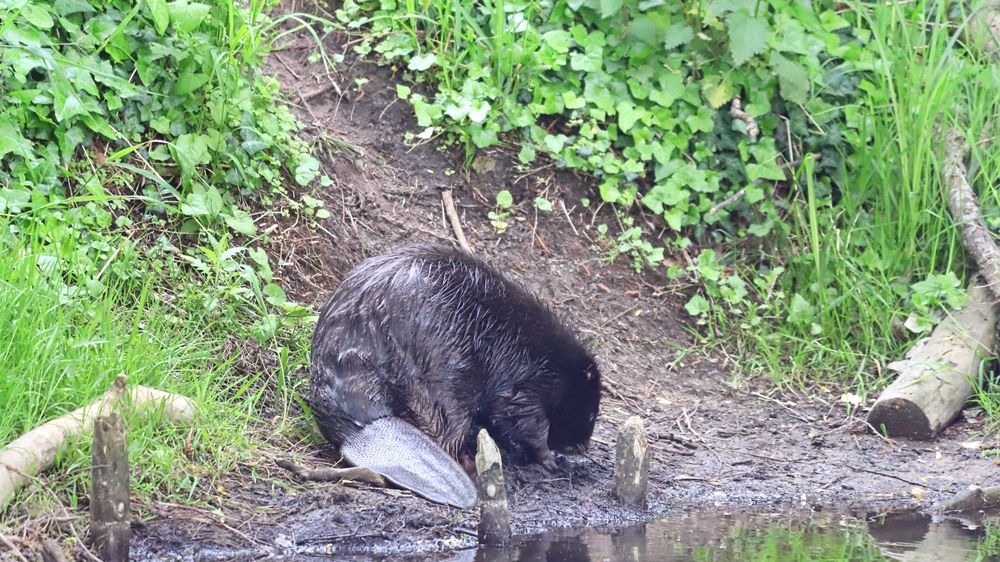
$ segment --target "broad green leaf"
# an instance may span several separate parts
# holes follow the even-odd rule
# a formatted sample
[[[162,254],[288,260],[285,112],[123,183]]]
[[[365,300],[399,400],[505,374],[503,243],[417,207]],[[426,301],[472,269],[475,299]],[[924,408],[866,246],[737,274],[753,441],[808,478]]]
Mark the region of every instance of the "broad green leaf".
[[[767,43],[768,31],[769,33],[767,22],[763,18],[753,17],[745,10],[740,10],[731,13],[727,19],[729,27],[730,52],[736,66],[741,65],[757,54],[762,52]]]
[[[710,304],[703,296],[696,294],[685,304],[685,310],[692,316],[699,316],[706,313],[710,310]]]
[[[27,158],[32,149],[32,143],[22,136],[19,128],[13,122],[6,118],[0,116],[0,159],[8,154],[12,154]]]
[[[31,3],[29,3],[22,8],[21,12],[21,16],[31,24],[41,29],[46,30],[52,28],[54,22],[48,10],[43,6]]]
[[[793,324],[800,325],[810,323],[815,316],[815,307],[811,304],[803,297],[799,293],[795,293],[792,299],[789,310],[788,321]]]
[[[415,71],[423,71],[428,69],[436,63],[436,55],[433,53],[427,53],[422,55],[416,55],[411,58],[408,64],[408,69]]]
[[[670,50],[682,45],[686,44],[694,38],[694,34],[691,28],[686,23],[675,23],[665,30],[663,48],[666,50]]]
[[[601,14],[602,18],[607,18],[619,12],[623,5],[624,0],[600,0]]]
[[[294,174],[296,183],[302,186],[306,186],[315,179],[319,173],[320,163],[316,158],[310,156],[305,158],[296,166]]]
[[[255,234],[257,230],[254,222],[251,216],[245,211],[239,208],[233,207],[230,214],[224,215],[224,219],[227,225],[235,231],[246,236],[251,236]]]
[[[559,154],[563,149],[568,139],[567,135],[561,134],[556,135],[547,135],[544,140],[545,145],[553,154]]]
[[[511,193],[507,190],[502,190],[498,192],[495,199],[498,207],[502,209],[506,209],[510,208],[513,204],[513,198]]]
[[[807,71],[803,66],[786,58],[777,52],[771,52],[770,63],[779,78],[780,89],[782,97],[795,103],[804,104],[808,101],[807,98],[810,87]]]
[[[209,76],[203,73],[198,73],[187,71],[179,75],[174,85],[172,93],[178,96],[186,96],[192,93],[208,82]]]
[[[197,165],[207,164],[211,158],[208,146],[208,140],[204,135],[194,134],[185,134],[177,138],[172,147],[175,159],[180,166],[184,177],[190,177],[195,173]]]
[[[555,51],[563,54],[567,53],[575,43],[570,33],[561,29],[556,29],[544,33],[541,38],[543,42]]]
[[[187,33],[191,32],[198,28],[210,12],[210,6],[197,2],[187,2],[187,0],[174,0],[176,1],[167,3],[167,8],[170,15],[170,19],[176,30]]]
[[[170,12],[165,0],[144,0],[154,23],[154,27],[159,35],[163,35],[166,31],[170,22]]]
[[[400,99],[407,100],[413,90],[409,87],[402,84],[397,84],[396,88],[397,95]]]
[[[733,97],[733,93],[730,82],[724,78],[720,82],[716,82],[705,79],[702,88],[702,92],[705,98],[713,109],[717,109]]]
[[[60,122],[85,113],[87,112],[83,102],[78,95],[76,91],[69,82],[61,79],[52,80],[51,94],[52,94],[56,120]]]
[[[192,191],[184,199],[181,205],[181,211],[184,215],[191,216],[203,216],[214,217],[218,216],[222,209],[224,204],[222,197],[219,191],[214,186],[205,187],[201,185],[195,185]]]
[[[623,102],[618,108],[618,123],[622,132],[628,132],[641,117],[647,113],[642,107],[636,107],[632,102]]]
[[[526,142],[521,148],[518,155],[519,161],[524,164],[528,164],[532,162],[536,159],[536,150],[532,144]]]

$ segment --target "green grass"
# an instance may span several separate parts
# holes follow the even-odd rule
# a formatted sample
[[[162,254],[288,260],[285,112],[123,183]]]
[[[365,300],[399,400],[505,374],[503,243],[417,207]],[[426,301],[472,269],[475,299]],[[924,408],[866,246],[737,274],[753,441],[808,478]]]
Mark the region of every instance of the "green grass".
[[[235,462],[249,459],[249,451],[263,443],[255,416],[259,398],[273,399],[262,393],[252,400],[235,392],[232,369],[223,356],[224,343],[233,333],[213,327],[192,313],[191,301],[175,300],[175,307],[165,303],[166,288],[149,270],[140,281],[110,284],[96,296],[78,286],[57,265],[73,256],[73,243],[50,245],[33,235],[22,235],[17,242],[8,239],[0,243],[0,401],[0,442],[5,443],[38,424],[83,405],[105,392],[119,372],[128,375],[130,384],[143,384],[189,396],[198,406],[199,416],[193,428],[172,426],[153,416],[127,418],[134,494],[188,500],[204,495],[207,484],[233,468]],[[87,493],[90,458],[88,435],[67,445],[56,468],[42,477],[70,506]],[[7,513],[20,513],[31,500],[48,501],[48,497],[39,486],[29,486]],[[144,265],[133,251],[120,252],[125,266],[142,270]]]
[[[770,297],[778,303],[765,309],[771,318],[758,329],[749,330],[750,370],[769,372],[778,381],[805,386],[825,378],[853,382],[862,395],[878,389],[887,376],[885,364],[901,357],[911,341],[923,333],[900,338],[898,328],[912,313],[919,317],[946,311],[945,303],[964,287],[952,281],[951,273],[964,280],[968,265],[959,232],[946,208],[947,188],[941,178],[943,128],[955,123],[976,140],[997,111],[997,87],[982,84],[996,81],[989,64],[973,60],[956,40],[960,29],[947,19],[942,2],[854,4],[849,15],[857,27],[871,33],[869,45],[875,57],[862,85],[867,94],[857,107],[847,108],[849,118],[859,121],[861,132],[848,157],[838,201],[826,194],[817,198],[809,169],[805,165],[790,201],[791,228],[777,261],[787,268]],[[979,147],[980,175],[996,177],[1000,145]],[[802,297],[805,321],[795,322],[795,303],[785,306],[794,295]]]

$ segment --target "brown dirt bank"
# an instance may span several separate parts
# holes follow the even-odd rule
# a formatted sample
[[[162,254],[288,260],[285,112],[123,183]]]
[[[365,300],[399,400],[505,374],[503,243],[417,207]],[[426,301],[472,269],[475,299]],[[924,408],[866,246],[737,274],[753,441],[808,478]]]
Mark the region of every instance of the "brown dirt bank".
[[[580,207],[580,197],[594,197],[586,181],[548,167],[526,174],[514,168],[505,153],[489,150],[465,176],[460,150],[439,150],[435,143],[406,146],[403,133],[418,130],[405,103],[396,100],[392,71],[359,61],[345,63],[336,79],[344,96],[331,89],[319,94],[318,66],[305,64],[311,41],[305,40],[272,56],[269,68],[279,76],[324,155],[324,166],[336,184],[318,193],[333,215],[316,229],[292,220],[278,220],[271,255],[282,260],[277,272],[291,295],[303,302],[319,303],[355,263],[392,243],[415,238],[454,239],[442,209],[440,190],[453,189],[466,233],[476,252],[495,262],[549,301],[594,347],[608,383],[592,449],[587,456],[562,459],[563,472],[552,478],[531,467],[509,469],[509,490],[516,533],[556,527],[617,524],[688,508],[714,506],[784,505],[791,509],[850,508],[879,509],[928,502],[972,484],[1000,484],[1000,470],[978,451],[961,446],[981,427],[982,420],[962,419],[936,441],[927,444],[885,440],[868,432],[860,416],[847,416],[833,394],[790,403],[788,396],[768,397],[766,386],[732,388],[729,360],[704,350],[688,330],[682,288],[657,275],[636,275],[624,259],[608,264],[596,250],[597,224],[615,220],[610,213]],[[177,506],[151,506],[158,517],[136,528],[135,554],[140,558],[213,559],[239,555],[250,559],[268,553],[356,553],[359,560],[378,554],[407,553],[420,557],[473,544],[477,514],[436,506],[401,491],[340,484],[297,483],[264,456],[226,487],[240,490],[239,502],[227,502],[214,513]],[[632,413],[644,416],[654,449],[648,514],[619,508],[609,497],[616,427]],[[519,205],[507,231],[500,236],[487,220],[496,191],[510,189]],[[536,213],[531,203],[539,193],[556,202],[553,214]],[[333,462],[329,453],[308,444],[306,463]],[[330,52],[343,52],[342,38],[330,37]],[[359,91],[353,84],[358,76],[370,79]]]

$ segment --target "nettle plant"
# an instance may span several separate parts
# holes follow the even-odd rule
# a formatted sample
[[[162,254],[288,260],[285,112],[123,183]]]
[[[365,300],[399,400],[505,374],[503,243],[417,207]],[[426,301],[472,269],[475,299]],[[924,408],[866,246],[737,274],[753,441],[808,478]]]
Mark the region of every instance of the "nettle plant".
[[[474,4],[440,0],[420,4],[347,0],[336,15],[348,26],[370,31],[357,49],[362,54],[373,52],[386,61],[404,63],[414,79],[433,78],[435,87],[406,95],[426,136],[443,127],[464,140],[469,151],[497,144],[502,133],[521,144],[519,159],[528,165],[543,153],[560,165],[589,172],[600,178],[600,198],[621,208],[638,204],[660,216],[677,237],[768,235],[781,220],[781,204],[773,196],[773,185],[786,183],[786,171],[806,151],[822,154],[818,171],[828,193],[840,168],[840,148],[855,131],[856,114],[841,102],[857,93],[858,80],[849,71],[871,63],[850,22],[838,14],[833,1],[807,3],[788,0],[718,0],[702,2],[669,2],[662,0],[624,0],[490,1]],[[730,117],[729,103],[741,96],[743,109],[759,126],[759,135],[748,135],[748,121]]]

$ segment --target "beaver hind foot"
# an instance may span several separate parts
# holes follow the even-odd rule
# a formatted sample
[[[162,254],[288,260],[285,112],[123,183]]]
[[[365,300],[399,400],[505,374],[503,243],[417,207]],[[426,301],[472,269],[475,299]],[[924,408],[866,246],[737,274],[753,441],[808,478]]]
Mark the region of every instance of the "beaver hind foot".
[[[388,417],[374,420],[357,432],[346,438],[340,448],[344,458],[354,466],[364,467],[384,476],[388,480],[400,487],[406,488],[431,501],[469,510],[476,504],[477,492],[472,482],[461,466],[437,444],[417,428],[399,418]]]

